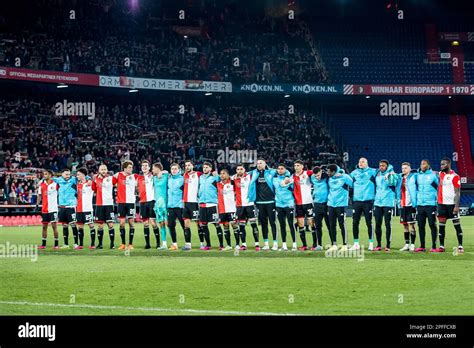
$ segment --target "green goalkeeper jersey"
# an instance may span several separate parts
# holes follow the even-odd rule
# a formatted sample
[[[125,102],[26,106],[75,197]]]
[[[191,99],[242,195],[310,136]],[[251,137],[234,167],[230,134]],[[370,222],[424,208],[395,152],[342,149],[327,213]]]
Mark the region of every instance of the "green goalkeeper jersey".
[[[163,173],[160,179],[158,176],[154,176],[153,181],[154,179],[154,189],[155,205],[154,209],[156,210],[161,209],[167,209],[167,195],[168,179],[169,173]]]

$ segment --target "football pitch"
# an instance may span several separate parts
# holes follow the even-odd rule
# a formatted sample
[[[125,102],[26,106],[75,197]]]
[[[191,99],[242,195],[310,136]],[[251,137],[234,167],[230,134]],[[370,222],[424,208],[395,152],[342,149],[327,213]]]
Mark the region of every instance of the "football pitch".
[[[105,230],[104,250],[52,250],[52,231],[48,229],[48,246],[46,250],[39,250],[36,258],[20,258],[8,253],[0,257],[1,280],[0,287],[0,315],[474,315],[473,275],[474,263],[474,217],[462,217],[465,253],[457,254],[452,250],[457,244],[454,227],[448,222],[445,253],[414,253],[397,251],[404,245],[402,228],[395,217],[392,222],[393,236],[391,252],[368,252],[350,257],[327,257],[324,251],[291,252],[275,251],[254,251],[251,231],[247,231],[249,250],[240,252],[216,250],[217,240],[214,228],[210,227],[213,243],[213,251],[200,251],[196,230],[193,225],[193,251],[159,251],[155,249],[145,250],[142,224],[136,224],[134,250],[128,252],[108,249],[108,236]],[[39,244],[41,239],[41,227],[0,227],[0,245],[4,245],[4,250],[13,245]],[[365,224],[361,222],[361,245],[368,246]],[[351,220],[347,219],[349,243],[353,242]],[[183,232],[178,228],[179,246],[183,246]],[[329,242],[328,232],[324,227],[323,242]],[[89,231],[86,226],[85,246],[89,245]],[[427,248],[431,242],[431,235],[427,227]],[[62,245],[62,228],[59,228],[60,240]],[[116,245],[121,239],[116,235]]]

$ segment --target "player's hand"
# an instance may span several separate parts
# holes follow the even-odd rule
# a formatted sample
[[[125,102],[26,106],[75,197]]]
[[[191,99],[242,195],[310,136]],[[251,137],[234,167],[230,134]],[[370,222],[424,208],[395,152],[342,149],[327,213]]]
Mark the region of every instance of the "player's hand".
[[[453,209],[453,214],[458,214],[459,212],[459,206],[455,206]]]
[[[284,180],[284,184],[287,185],[291,182],[291,179],[288,177],[287,176]]]
[[[161,178],[163,174],[161,170],[157,175],[158,178]]]
[[[213,176],[217,176],[218,175],[217,171],[213,171],[212,174]]]

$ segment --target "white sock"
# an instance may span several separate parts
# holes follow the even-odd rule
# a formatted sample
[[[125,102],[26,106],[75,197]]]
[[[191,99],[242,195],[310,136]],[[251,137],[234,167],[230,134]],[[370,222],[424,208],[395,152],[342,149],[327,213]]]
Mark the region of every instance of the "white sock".
[[[172,243],[173,246],[177,246],[177,243]]]
[[[267,241],[265,242],[264,243],[265,246],[269,246],[269,242]]]
[[[295,242],[293,242],[293,248],[296,248],[297,247],[297,243]]]
[[[162,242],[162,246],[167,247],[167,243],[168,242],[164,241]]]
[[[285,242],[283,242],[282,245],[283,248],[287,248],[287,243]]]

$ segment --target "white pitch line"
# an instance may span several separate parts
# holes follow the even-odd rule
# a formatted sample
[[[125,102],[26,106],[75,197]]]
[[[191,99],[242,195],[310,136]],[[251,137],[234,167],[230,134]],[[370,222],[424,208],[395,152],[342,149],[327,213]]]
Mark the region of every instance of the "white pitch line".
[[[144,307],[113,306],[85,304],[72,304],[50,303],[44,303],[21,301],[0,301],[0,304],[33,306],[52,307],[86,308],[95,309],[129,310],[141,311],[172,312],[184,313],[203,314],[211,314],[234,315],[266,316],[304,316],[309,314],[291,313],[283,313],[261,312],[248,312],[236,311],[214,310],[185,309],[162,308]]]

